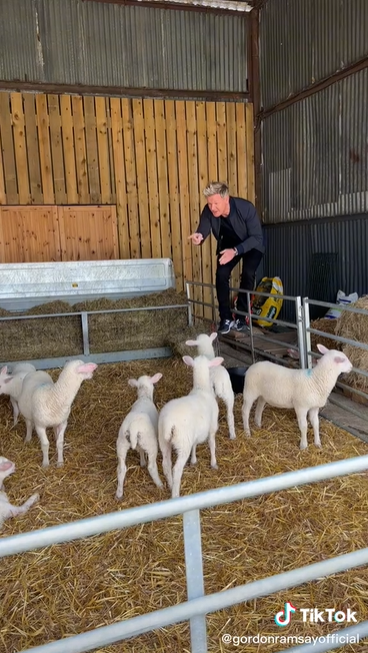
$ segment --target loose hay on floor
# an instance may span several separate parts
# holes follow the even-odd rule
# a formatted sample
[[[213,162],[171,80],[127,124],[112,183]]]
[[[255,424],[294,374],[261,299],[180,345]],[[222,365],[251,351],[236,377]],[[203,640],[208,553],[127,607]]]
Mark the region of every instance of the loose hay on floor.
[[[81,311],[92,311],[146,308],[151,310],[134,311],[119,313],[105,313],[88,316],[89,336],[91,354],[118,351],[166,347],[168,334],[182,332],[188,325],[187,296],[172,289],[160,292],[132,298],[113,301],[105,298],[78,303],[72,306],[66,302],[56,301],[32,308],[24,313],[11,313],[2,309],[0,317],[12,317],[16,315],[35,315],[57,313],[71,313]],[[67,315],[58,317],[0,322],[0,361],[13,361],[72,356],[83,353],[83,340],[80,315]],[[183,308],[152,310],[152,307],[162,307],[183,304]]]
[[[4,653],[11,653],[172,605],[186,600],[185,575],[181,518],[175,518],[51,547],[1,560],[0,602],[1,606],[0,639]],[[161,371],[164,376],[157,385],[155,397],[159,408],[169,399],[187,393],[191,386],[191,371],[180,361],[171,359],[100,366],[92,380],[84,382],[73,406],[66,435],[65,466],[59,470],[56,465],[55,443],[50,439],[50,469],[41,469],[41,451],[36,435],[28,446],[24,444],[25,427],[23,423],[11,430],[12,416],[8,400],[0,397],[0,453],[15,461],[18,471],[5,482],[10,500],[19,503],[38,490],[42,499],[25,516],[6,522],[1,535],[6,536],[167,499],[170,492],[155,487],[146,470],[140,470],[138,453],[129,452],[124,500],[116,503],[116,464],[115,443],[120,424],[135,398],[135,391],[127,385],[127,379]],[[365,547],[368,540],[368,474],[359,474],[205,510],[202,514],[202,536],[206,593],[211,593]],[[237,440],[229,441],[223,405],[220,411],[220,427],[217,439],[218,471],[211,470],[208,445],[197,447],[198,465],[184,469],[181,489],[182,495],[360,455],[368,453],[367,445],[321,419],[322,451],[313,446],[310,432],[308,450],[299,452],[299,432],[293,412],[265,408],[263,429],[254,429],[252,438],[246,440],[241,429],[241,396],[237,396],[235,408]],[[298,616],[281,632],[274,623],[274,615],[289,600],[297,607],[355,609],[359,621],[366,619],[368,604],[368,567],[363,567],[208,615],[209,651],[215,653],[237,649],[221,642],[221,635],[325,635],[342,627],[335,624],[303,624]],[[100,649],[99,653],[186,653],[190,652],[189,625],[181,624]],[[237,650],[272,653],[288,647],[281,644],[241,644]],[[363,646],[344,646],[338,651],[365,651]],[[158,471],[163,478],[160,458]]]

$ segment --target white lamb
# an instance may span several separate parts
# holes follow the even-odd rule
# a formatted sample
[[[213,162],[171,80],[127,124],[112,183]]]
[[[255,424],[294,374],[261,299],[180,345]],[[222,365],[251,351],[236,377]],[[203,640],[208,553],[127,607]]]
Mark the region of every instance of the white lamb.
[[[230,376],[226,368],[222,366],[211,368],[210,374],[215,394],[224,401],[227,411],[227,420],[229,431],[230,439],[235,439],[236,437],[233,411],[234,407],[234,393],[232,387]],[[215,359],[215,352],[212,344],[218,334],[213,332],[210,336],[203,334],[198,335],[196,340],[186,340],[186,346],[198,346],[198,355],[204,355],[210,360]]]
[[[57,467],[63,466],[63,451],[64,435],[72,403],[84,379],[91,379],[97,366],[94,362],[85,363],[81,360],[73,360],[66,363],[55,385],[49,374],[43,371],[30,372],[24,379],[21,394],[19,400],[19,408],[26,421],[27,429],[26,442],[30,441],[34,425],[40,440],[43,457],[42,465],[46,468],[49,464],[49,443],[46,432],[47,427],[53,427],[55,436],[58,456],[57,461]]]
[[[330,350],[318,343],[319,352],[323,355],[313,369],[306,370],[300,369],[290,369],[268,361],[257,362],[249,367],[245,376],[242,413],[245,433],[250,437],[249,420],[249,414],[254,401],[258,399],[255,415],[256,426],[261,427],[262,414],[266,403],[278,408],[295,409],[301,434],[300,449],[304,449],[308,446],[307,439],[307,414],[313,428],[315,446],[321,447],[319,432],[319,409],[324,406],[340,374],[351,372],[352,364],[345,354],[336,350]]]
[[[0,530],[5,520],[27,512],[34,503],[39,500],[39,494],[37,493],[33,494],[25,503],[20,506],[15,506],[10,503],[6,494],[2,489],[4,479],[10,475],[15,471],[15,464],[6,458],[1,456],[0,457]]]
[[[145,376],[128,380],[129,385],[137,388],[138,398],[125,418],[119,430],[117,445],[118,466],[117,470],[118,482],[116,498],[120,499],[123,495],[123,488],[126,472],[126,456],[129,449],[138,450],[140,454],[140,465],[145,467],[145,452],[148,458],[148,470],[151,477],[157,487],[162,488],[163,484],[159,476],[156,462],[158,450],[157,434],[158,420],[158,412],[153,400],[154,385],[163,377],[160,372],[151,377]]]
[[[8,367],[4,366],[0,371],[0,395],[2,394],[9,395],[13,410],[13,426],[16,426],[18,421],[19,413],[18,401],[20,396],[24,377],[30,372],[36,371],[35,366],[29,363],[17,363],[12,367],[12,371],[8,373]]]
[[[179,496],[182,473],[191,452],[191,464],[196,464],[196,446],[205,442],[208,438],[211,457],[211,467],[217,470],[217,465],[215,453],[215,436],[218,429],[218,416],[219,408],[212,387],[210,375],[210,368],[223,364],[223,358],[217,357],[211,360],[204,356],[199,356],[194,359],[184,355],[183,360],[186,365],[193,367],[193,390],[186,396],[171,400],[161,410],[158,423],[159,443],[163,458],[163,470],[172,493],[172,498]],[[177,459],[173,469],[171,458],[173,446],[177,453]]]

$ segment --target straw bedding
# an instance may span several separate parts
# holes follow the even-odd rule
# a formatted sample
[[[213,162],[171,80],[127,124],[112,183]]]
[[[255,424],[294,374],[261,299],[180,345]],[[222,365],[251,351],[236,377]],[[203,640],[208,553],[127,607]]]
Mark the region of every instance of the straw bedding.
[[[0,602],[1,606],[0,647],[5,653],[11,653],[172,605],[186,600],[185,575],[181,518],[173,518],[3,559],[1,563]],[[146,469],[140,470],[138,453],[129,452],[124,498],[120,504],[116,502],[116,438],[120,424],[135,398],[134,390],[127,385],[128,378],[160,371],[165,375],[157,385],[155,397],[159,409],[169,399],[187,393],[191,386],[191,372],[181,361],[170,359],[99,366],[92,380],[84,382],[75,400],[66,433],[65,467],[57,469],[55,447],[50,437],[50,469],[42,470],[40,446],[36,434],[29,445],[24,444],[25,427],[22,421],[11,430],[12,416],[7,397],[0,397],[0,431],[1,453],[16,462],[17,472],[5,482],[9,499],[18,504],[38,490],[42,499],[26,515],[6,522],[1,535],[6,536],[167,499],[170,492],[155,488]],[[368,476],[364,473],[215,508],[202,512],[202,536],[206,593],[211,593],[368,546]],[[217,444],[218,471],[210,470],[208,444],[197,447],[198,466],[185,468],[181,488],[182,495],[365,454],[368,446],[329,423],[321,421],[322,451],[315,448],[309,435],[310,447],[299,452],[299,433],[293,412],[265,408],[263,429],[254,429],[252,438],[246,440],[241,430],[241,396],[237,396],[235,410],[237,440],[229,441],[222,405]],[[366,618],[368,606],[368,568],[360,568],[219,612],[208,616],[209,652],[237,650],[235,646],[222,644],[221,637],[225,632],[235,635],[325,635],[341,628],[335,624],[303,624],[299,613],[288,628],[278,629],[273,616],[289,600],[297,607],[355,609],[359,622]],[[184,623],[99,649],[100,653],[150,653],[154,651],[185,653],[190,651],[189,626]],[[238,649],[252,653],[285,649],[287,644],[240,644]],[[368,644],[341,647],[339,651],[365,651]],[[160,457],[159,471],[163,479]]]
[[[113,301],[105,298],[78,303],[72,306],[62,301],[55,301],[35,307],[23,313],[12,313],[0,308],[0,317],[11,317],[15,315],[35,315],[57,313],[71,313],[85,310],[92,311],[122,309],[145,308],[160,306],[183,305],[184,308],[135,311],[122,313],[108,313],[92,315],[88,317],[90,349],[92,353],[165,347],[168,334],[181,332],[188,324],[187,298],[185,293],[176,292],[173,288],[160,292],[132,298]],[[80,316],[67,315],[59,317],[0,322],[0,360],[7,361],[71,356],[83,353],[83,342]]]

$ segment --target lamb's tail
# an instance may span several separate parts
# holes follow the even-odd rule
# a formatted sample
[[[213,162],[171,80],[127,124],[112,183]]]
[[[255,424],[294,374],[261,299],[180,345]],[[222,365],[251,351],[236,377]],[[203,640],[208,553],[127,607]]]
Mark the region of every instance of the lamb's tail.
[[[171,428],[167,429],[168,428],[163,428],[161,432],[161,440],[164,440],[166,443],[171,444],[172,440],[176,433],[176,429],[175,425],[172,425]]]
[[[148,435],[148,433],[152,431],[153,427],[152,424],[147,415],[141,414],[143,415],[136,415],[127,428],[124,433],[125,436],[130,443],[131,448],[135,450],[140,443],[141,438],[144,433]]]
[[[176,428],[174,424],[170,425],[164,422],[166,421],[159,419],[158,428],[158,436],[160,449],[163,456],[168,455],[172,448],[172,441],[176,433]]]

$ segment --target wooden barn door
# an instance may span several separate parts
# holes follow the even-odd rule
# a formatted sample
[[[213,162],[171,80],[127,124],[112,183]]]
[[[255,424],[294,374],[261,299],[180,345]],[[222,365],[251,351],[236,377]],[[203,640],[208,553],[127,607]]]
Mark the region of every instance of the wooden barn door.
[[[118,230],[115,206],[14,206],[0,208],[0,262],[4,263],[91,260],[119,259]]]
[[[98,260],[119,259],[118,231],[115,206],[96,207],[92,206],[58,206],[61,253],[61,260],[65,261],[86,260]]]
[[[12,207],[1,207],[0,212],[0,263],[61,261],[61,250],[58,215],[58,206],[14,206]]]

